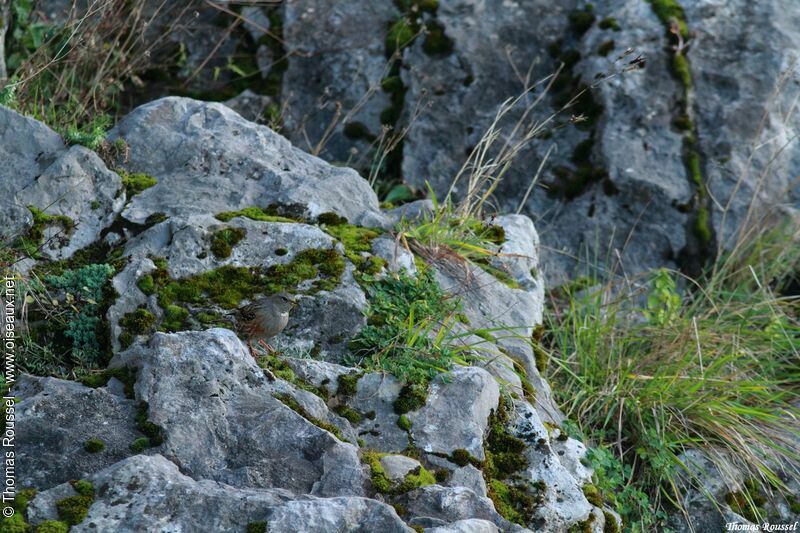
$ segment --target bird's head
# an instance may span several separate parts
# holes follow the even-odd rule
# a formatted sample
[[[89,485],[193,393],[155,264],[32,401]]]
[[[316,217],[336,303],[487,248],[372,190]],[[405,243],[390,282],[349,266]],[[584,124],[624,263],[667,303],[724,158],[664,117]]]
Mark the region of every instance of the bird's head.
[[[277,310],[281,313],[288,312],[298,305],[296,299],[292,295],[285,292],[281,292],[268,297],[271,302]]]

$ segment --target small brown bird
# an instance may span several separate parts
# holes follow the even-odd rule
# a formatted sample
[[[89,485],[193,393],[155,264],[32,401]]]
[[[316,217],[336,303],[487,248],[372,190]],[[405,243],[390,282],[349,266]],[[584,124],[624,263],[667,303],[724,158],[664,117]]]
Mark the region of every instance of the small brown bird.
[[[294,298],[287,293],[281,292],[276,294],[259,298],[241,309],[238,313],[237,324],[240,331],[247,339],[252,352],[252,342],[255,341],[264,346],[270,351],[275,351],[266,341],[279,334],[287,326],[290,312],[297,304]]]

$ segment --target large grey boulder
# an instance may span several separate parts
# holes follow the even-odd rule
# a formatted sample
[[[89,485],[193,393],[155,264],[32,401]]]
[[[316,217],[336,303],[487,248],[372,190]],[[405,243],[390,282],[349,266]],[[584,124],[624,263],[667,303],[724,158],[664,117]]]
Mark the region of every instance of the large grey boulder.
[[[389,63],[384,54],[384,41],[388,25],[399,15],[392,0],[359,0],[344,2],[333,0],[290,0],[284,3],[283,41],[288,55],[288,68],[283,75],[282,95],[286,104],[284,126],[291,140],[300,148],[318,153],[329,162],[345,162],[357,168],[369,167],[372,162],[371,142],[367,137],[378,137],[381,133],[380,113],[390,105],[389,98],[381,89],[381,80],[388,75]],[[358,135],[345,134],[351,130],[358,130]]]
[[[148,402],[148,420],[164,429],[164,441],[157,451],[180,466],[183,472],[195,478],[211,479],[241,487],[267,488],[276,487],[318,495],[362,495],[365,478],[354,446],[340,441],[330,433],[316,426],[271,395],[268,379],[233,333],[220,328],[206,331],[154,335],[147,345],[138,345],[116,357],[112,365],[138,368],[138,377],[135,387],[137,400]]]
[[[20,465],[18,483],[21,487],[33,487],[43,490],[68,481],[86,477],[131,455],[129,447],[134,440],[142,436],[135,426],[136,406],[134,401],[111,393],[105,388],[92,389],[75,382],[51,378],[42,378],[24,375],[12,390],[21,400],[16,406],[17,457]],[[99,439],[104,445],[102,450],[92,453],[84,447],[89,439]]]
[[[473,456],[482,461],[485,457],[482,444],[490,413],[496,408],[499,398],[499,388],[495,379],[484,370],[474,367],[457,367],[446,375],[442,375],[431,384],[426,404],[417,411],[410,413],[408,417],[412,424],[411,432],[416,446],[428,453],[437,453],[450,455],[456,450],[466,450]],[[452,416],[457,411],[459,416]]]
[[[796,137],[800,122],[797,113],[789,113],[797,98],[796,80],[798,75],[795,50],[800,46],[800,13],[792,0],[768,0],[755,3],[739,0],[724,2],[717,0],[685,2],[686,17],[695,35],[690,53],[699,146],[704,157],[706,183],[712,198],[712,218],[718,239],[725,248],[732,248],[738,237],[738,228],[752,226],[764,217],[800,209],[800,183],[795,179],[800,173],[800,148]]]
[[[477,519],[489,521],[505,531],[512,531],[520,528],[514,526],[495,511],[492,501],[487,498],[479,496],[469,489],[462,487],[443,487],[436,485],[432,485],[414,490],[400,498],[400,503],[406,509],[409,516],[413,517],[410,522],[428,527],[435,527],[462,520]]]
[[[113,280],[114,287],[120,296],[110,308],[108,314],[114,346],[118,349],[123,317],[144,305],[157,317],[164,315],[156,294],[145,294],[138,286],[138,280],[156,270],[152,258],[164,258],[169,278],[181,279],[226,267],[252,267],[264,270],[291,264],[306,250],[335,250],[338,256],[345,251],[337,242],[318,227],[299,223],[254,221],[244,217],[235,217],[226,224],[206,214],[187,217],[172,217],[131,238],[125,245],[124,256],[129,259],[125,267]],[[365,325],[366,297],[352,276],[352,266],[343,258],[348,265],[338,284],[329,290],[315,292],[312,288],[313,280],[308,280],[289,290],[314,293],[307,296],[298,296],[299,306],[292,313],[288,326],[274,343],[288,354],[307,355],[313,352],[318,357],[337,361],[347,352],[346,341]],[[210,249],[214,234],[227,228],[244,232],[242,240],[233,246],[228,257],[217,257]],[[201,329],[205,327],[194,319],[199,313],[214,312],[221,316],[223,321],[233,326],[233,317],[223,315],[231,309],[220,309],[211,302],[191,305],[181,302],[192,315],[185,328]],[[259,295],[255,293],[246,295],[241,306]]]
[[[334,530],[404,532],[411,531],[399,518],[392,508],[380,502],[357,497],[318,498],[308,497],[293,501],[288,491],[278,489],[262,490],[240,488],[208,480],[195,480],[180,472],[177,466],[160,455],[146,456],[139,455],[120,462],[90,477],[95,489],[95,498],[85,519],[78,525],[72,527],[71,531],[114,531],[122,533],[145,531],[178,531],[193,532],[216,531],[244,531],[251,524],[268,522],[270,531],[281,532],[304,531],[322,533]],[[38,494],[29,507],[29,520],[34,524],[56,518],[53,501],[70,494],[71,488],[68,484]]]
[[[236,210],[252,206],[266,207],[272,204],[298,206],[301,213],[312,218],[326,212],[333,212],[356,224],[379,227],[385,223],[375,194],[367,182],[351,169],[332,166],[292,146],[288,140],[266,127],[249,122],[222,104],[201,102],[185,98],[169,97],[143,105],[126,116],[110,133],[110,139],[124,138],[130,148],[130,159],[126,166],[131,172],[146,173],[158,179],[158,184],[135,196],[123,212],[123,217],[139,224],[155,213],[185,216]]]

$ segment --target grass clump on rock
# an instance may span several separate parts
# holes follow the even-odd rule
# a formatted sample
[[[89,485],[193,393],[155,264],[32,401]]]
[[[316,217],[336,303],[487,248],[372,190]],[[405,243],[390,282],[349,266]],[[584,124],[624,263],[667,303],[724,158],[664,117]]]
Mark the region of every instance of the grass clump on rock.
[[[366,287],[369,302],[368,323],[349,343],[355,362],[367,370],[392,373],[405,383],[404,391],[395,403],[395,410],[400,414],[416,409],[424,403],[425,391],[430,380],[441,372],[445,372],[454,364],[466,362],[462,353],[465,348],[452,343],[451,325],[460,308],[459,302],[443,293],[431,272],[427,270],[412,277],[404,272],[371,281]]]
[[[246,235],[246,230],[240,228],[233,227],[220,230],[213,234],[211,240],[211,252],[219,259],[224,259],[230,257],[234,246],[240,242]]]

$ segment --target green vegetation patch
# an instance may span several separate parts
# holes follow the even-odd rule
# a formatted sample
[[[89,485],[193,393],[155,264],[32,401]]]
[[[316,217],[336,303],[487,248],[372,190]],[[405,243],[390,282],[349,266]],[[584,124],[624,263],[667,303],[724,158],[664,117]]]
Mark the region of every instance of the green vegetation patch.
[[[334,412],[340,416],[346,419],[353,424],[358,424],[362,421],[363,417],[359,412],[352,408],[346,405],[339,405],[333,408]]]
[[[576,34],[581,35],[588,31],[597,19],[593,9],[590,5],[581,9],[576,9],[570,12],[568,16],[569,22],[572,29]]]
[[[98,438],[91,438],[84,442],[84,450],[90,453],[99,453],[105,449],[105,445],[104,441]]]
[[[56,502],[56,506],[59,517],[62,521],[71,526],[77,525],[86,518],[88,511],[94,500],[94,488],[92,484],[85,480],[79,480],[72,483],[73,487],[78,494],[74,496],[67,497]]]
[[[343,244],[346,256],[354,265],[359,273],[370,275],[378,274],[387,264],[385,260],[371,254],[372,246],[372,241],[384,232],[378,228],[367,228],[348,224],[345,219],[333,213],[321,214],[318,220],[323,230]]]
[[[236,217],[244,217],[256,221],[293,223],[302,222],[302,220],[288,217],[280,215],[277,206],[271,206],[266,208],[254,207],[249,207],[235,211],[222,212],[215,215],[215,218],[223,222],[227,222]]]
[[[353,354],[353,362],[371,371],[389,372],[408,384],[424,386],[436,375],[449,369],[454,362],[462,361],[459,350],[448,342],[449,325],[460,309],[459,301],[444,294],[429,269],[412,277],[403,272],[370,281],[366,286],[369,301],[368,324],[350,341],[349,346]]]
[[[246,230],[242,228],[233,227],[220,230],[213,234],[211,240],[211,251],[218,259],[224,259],[231,256],[233,247],[241,241],[246,235]]]
[[[124,384],[124,388],[125,396],[130,399],[134,399],[134,387],[136,380],[136,372],[126,367],[107,369],[99,372],[95,372],[81,376],[78,380],[84,385],[93,388],[97,388],[106,386],[112,377],[117,379]]]
[[[667,29],[674,21],[678,24],[679,32],[684,40],[689,39],[689,31],[685,12],[681,4],[676,0],[648,0],[651,5],[653,11]]]
[[[334,248],[329,249],[307,249],[298,253],[290,263],[274,265],[268,268],[225,266],[181,279],[170,279],[164,260],[157,262],[157,269],[148,275],[153,280],[154,292],[158,294],[158,302],[163,309],[168,310],[170,305],[185,304],[202,304],[210,301],[226,309],[234,309],[244,298],[252,298],[254,294],[272,294],[283,291],[295,292],[301,283],[314,280],[307,292],[312,293],[322,290],[331,290],[338,286],[345,269],[344,259]],[[149,288],[150,284],[149,279],[143,283]],[[182,310],[176,317],[184,315]]]
[[[144,307],[139,307],[134,311],[123,315],[119,321],[122,331],[119,336],[119,341],[123,348],[127,348],[133,341],[135,335],[143,335],[151,332],[156,321],[156,317],[148,310]]]
[[[149,188],[153,187],[158,183],[157,179],[149,175],[142,173],[129,173],[121,169],[116,170],[120,176],[128,198],[138,194]]]
[[[373,486],[377,492],[384,494],[397,495],[402,494],[423,486],[431,485],[436,483],[436,479],[434,475],[424,467],[420,466],[408,473],[405,477],[403,481],[398,484],[393,483],[386,474],[384,469],[380,462],[381,458],[389,454],[376,452],[371,450],[363,453],[363,459],[370,469],[370,478]]]
[[[337,395],[340,395],[345,398],[351,397],[355,395],[357,391],[357,383],[364,374],[362,373],[355,373],[353,374],[343,374],[338,376],[337,381]]]
[[[40,258],[40,249],[44,241],[44,234],[46,228],[57,226],[61,228],[61,234],[57,236],[60,243],[66,243],[66,238],[74,231],[75,224],[72,219],[64,215],[51,215],[33,206],[27,206],[33,217],[33,223],[24,236],[20,237],[13,242],[11,246],[12,250],[18,251],[24,253],[27,257]]]
[[[106,361],[110,353],[108,349],[109,339],[108,326],[103,317],[114,296],[109,281],[115,269],[107,264],[90,264],[76,269],[62,270],[60,274],[42,274],[38,277],[32,277],[25,285],[26,297],[32,304],[28,319],[30,327],[25,336],[24,350],[21,360],[26,371],[36,374],[62,374],[74,367],[80,371],[98,367]]]

